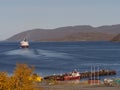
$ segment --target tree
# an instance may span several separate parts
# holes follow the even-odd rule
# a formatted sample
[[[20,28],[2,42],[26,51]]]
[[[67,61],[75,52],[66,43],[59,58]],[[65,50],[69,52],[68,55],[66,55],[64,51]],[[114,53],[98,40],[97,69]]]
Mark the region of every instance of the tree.
[[[33,66],[29,66],[26,64],[17,64],[13,74],[14,75],[10,76],[5,72],[0,72],[0,90],[35,90],[38,88],[35,88],[36,83],[32,80],[29,80],[29,78],[35,74],[33,74],[34,68]],[[38,90],[42,90],[40,87]]]
[[[33,73],[34,67],[33,66],[29,66],[25,64],[18,64],[17,63],[16,68],[13,75],[12,79],[14,80],[11,80],[15,82],[13,84],[15,85],[13,85],[15,89],[16,87],[16,90],[35,90],[34,87],[34,86],[33,82],[29,80],[29,78]]]
[[[0,72],[0,90],[8,90],[8,85],[7,81],[9,80],[8,76],[6,72]]]

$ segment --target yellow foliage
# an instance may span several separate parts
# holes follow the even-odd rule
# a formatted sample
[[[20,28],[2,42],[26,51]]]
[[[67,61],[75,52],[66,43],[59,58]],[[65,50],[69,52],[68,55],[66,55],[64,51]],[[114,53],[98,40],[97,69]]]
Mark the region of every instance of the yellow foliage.
[[[32,74],[34,69],[34,67],[29,67],[28,65],[24,64],[17,64],[17,66],[14,72],[13,78],[15,81],[15,87],[19,88],[16,90],[34,90],[34,87],[32,81],[29,80],[29,78]]]
[[[29,80],[31,80],[37,82],[41,82],[43,78],[40,76],[36,74],[32,74],[29,78]]]
[[[0,90],[7,90],[7,83],[6,82],[8,81],[8,77],[6,72],[0,72]]]
[[[13,74],[14,75],[10,76],[5,72],[0,72],[0,90],[36,90],[35,87],[35,82],[32,81],[34,80],[29,80],[32,75],[33,75],[34,67],[33,66],[29,66],[25,64],[17,64]],[[36,80],[40,81],[43,79],[40,77],[36,77]]]

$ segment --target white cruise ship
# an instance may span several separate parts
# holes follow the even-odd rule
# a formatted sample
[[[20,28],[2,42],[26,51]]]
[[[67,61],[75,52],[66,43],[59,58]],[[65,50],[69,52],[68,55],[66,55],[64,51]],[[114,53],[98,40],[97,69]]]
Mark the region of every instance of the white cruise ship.
[[[28,48],[29,47],[29,43],[26,39],[26,37],[24,40],[20,42],[20,47],[23,48]]]

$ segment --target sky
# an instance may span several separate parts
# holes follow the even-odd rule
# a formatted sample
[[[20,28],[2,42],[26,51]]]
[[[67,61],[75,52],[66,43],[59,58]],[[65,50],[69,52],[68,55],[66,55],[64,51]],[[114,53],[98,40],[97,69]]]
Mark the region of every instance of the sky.
[[[16,34],[24,31],[33,29],[38,28],[47,29],[51,29],[59,27],[69,26],[82,25],[91,25],[95,27],[97,27],[103,25],[107,25],[120,24],[120,0],[0,0],[0,40],[4,40]]]

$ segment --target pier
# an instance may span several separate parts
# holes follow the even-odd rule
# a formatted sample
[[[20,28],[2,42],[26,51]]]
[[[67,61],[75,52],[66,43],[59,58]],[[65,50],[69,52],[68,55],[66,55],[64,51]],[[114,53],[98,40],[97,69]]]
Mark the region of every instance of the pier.
[[[89,78],[94,77],[107,76],[116,75],[117,74],[115,70],[98,70],[100,71],[87,72],[83,72],[81,73],[80,71],[80,79]],[[55,80],[62,81],[60,80],[64,81],[64,77],[67,75],[70,75],[72,73],[66,73],[64,74],[52,75],[44,77],[45,80]]]

